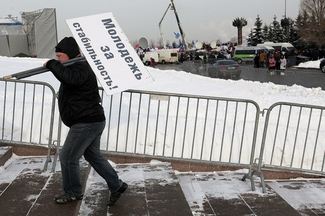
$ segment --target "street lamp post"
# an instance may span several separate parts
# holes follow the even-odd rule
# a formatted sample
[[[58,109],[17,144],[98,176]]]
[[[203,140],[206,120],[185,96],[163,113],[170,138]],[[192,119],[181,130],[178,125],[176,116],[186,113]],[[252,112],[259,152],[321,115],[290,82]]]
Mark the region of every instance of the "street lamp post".
[[[288,1],[285,0],[285,19],[286,17],[286,2]]]
[[[287,19],[286,12],[286,3],[287,1],[285,0],[285,12],[284,19],[281,20],[281,25],[285,30],[286,36],[290,35],[289,34],[289,20]]]

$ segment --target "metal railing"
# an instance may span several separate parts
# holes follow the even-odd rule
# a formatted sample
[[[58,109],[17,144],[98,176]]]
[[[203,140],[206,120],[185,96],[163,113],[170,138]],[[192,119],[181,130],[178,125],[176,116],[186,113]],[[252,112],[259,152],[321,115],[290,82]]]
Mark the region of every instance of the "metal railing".
[[[102,135],[101,144],[101,150],[126,155],[148,156],[156,158],[169,158],[188,161],[197,161],[223,165],[246,167],[250,170],[242,179],[250,178],[252,190],[256,189],[252,178],[257,172],[261,179],[263,192],[266,192],[262,168],[272,168],[320,174],[324,174],[325,154],[325,128],[324,111],[325,107],[292,103],[276,103],[261,112],[259,107],[254,101],[248,100],[191,95],[144,91],[127,91],[107,97],[101,88],[102,104],[105,110],[106,118],[106,127]],[[60,121],[55,101],[56,95],[52,87],[45,83],[13,80],[5,81],[0,79],[0,105],[2,112],[0,119],[0,139],[7,142],[41,145],[49,146],[48,159],[43,169],[47,169],[47,163],[51,160],[50,151],[56,144],[57,153],[69,130]],[[266,112],[265,118],[261,122],[259,117]],[[261,140],[260,144],[256,145],[258,136]],[[52,169],[55,169],[56,153]]]
[[[261,173],[261,179],[264,183],[264,178],[262,172],[262,168],[270,168],[283,169],[293,171],[306,172],[316,174],[324,174],[325,152],[325,107],[303,104],[280,102],[274,104],[267,109],[260,153],[259,153],[257,172]],[[263,183],[263,190],[265,193],[265,187]]]
[[[105,109],[107,120],[107,126],[102,136],[102,144],[106,151],[112,151],[136,154],[206,161],[230,163],[234,165],[239,164],[250,164],[250,156],[243,153],[244,150],[250,152],[255,146],[257,129],[259,114],[259,107],[255,102],[248,100],[233,99],[201,96],[197,95],[187,95],[142,91],[126,91],[103,99],[103,106]]]
[[[55,110],[55,91],[49,84],[40,82],[7,80],[0,79],[0,106],[2,111],[2,115],[0,115],[0,139],[12,142],[17,142],[33,144],[50,144],[52,141]]]
[[[56,107],[55,92],[52,86],[46,83],[31,81],[6,80],[0,79],[0,106],[2,109],[2,118],[0,115],[0,139],[7,142],[28,144],[33,145],[47,145],[48,149],[47,160],[43,170],[47,170],[47,163],[51,160],[50,153],[53,140],[54,123]]]
[[[237,99],[210,97],[198,95],[187,95],[142,91],[128,91],[110,96],[105,96],[101,88],[102,104],[105,110],[107,124],[101,138],[101,149],[106,151],[143,156],[147,155],[159,158],[175,158],[181,160],[187,160],[200,161],[245,167],[249,168],[254,159],[256,140],[260,109],[254,101]],[[69,129],[61,124],[58,117],[54,91],[51,87],[47,90],[48,85],[43,83],[12,80],[1,82],[1,85],[7,86],[11,84],[15,86],[34,86],[32,92],[23,90],[17,91],[17,87],[12,87],[12,89],[4,88],[2,100],[0,98],[0,106],[4,107],[3,112],[1,140],[13,142],[31,143],[49,146],[49,152],[54,143],[60,146],[60,140],[64,140]],[[13,95],[28,95],[28,98],[16,103],[17,97]],[[21,115],[12,115],[9,121],[8,115],[18,109]],[[17,119],[28,119],[28,124],[21,124]],[[17,103],[21,104],[19,108],[7,108]],[[28,118],[29,113],[37,113],[37,115]],[[20,138],[16,138],[18,129],[21,134]],[[39,134],[39,139],[35,139],[35,134]],[[28,102],[32,108],[27,109]],[[37,89],[42,89],[39,95]],[[26,96],[19,96],[19,98],[26,98]],[[6,130],[8,126],[12,130]],[[49,156],[47,163],[51,160]],[[33,136],[26,135],[31,133]]]

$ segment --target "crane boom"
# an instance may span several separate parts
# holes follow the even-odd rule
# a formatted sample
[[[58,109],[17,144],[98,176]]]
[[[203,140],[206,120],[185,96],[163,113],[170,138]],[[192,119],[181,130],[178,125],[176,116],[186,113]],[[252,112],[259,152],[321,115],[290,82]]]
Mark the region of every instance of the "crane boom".
[[[172,4],[169,4],[160,22],[159,23],[159,27],[162,40],[164,49],[166,49],[166,46],[164,38],[161,27],[161,24],[168,10],[170,9],[171,5]]]
[[[174,10],[174,12],[179,29],[180,33],[181,34],[184,45],[185,50],[188,50],[188,45],[186,39],[185,34],[182,29],[180,21],[175,7],[173,0],[171,0],[171,2],[168,6],[162,18],[159,23],[159,27],[162,40],[164,48],[166,49],[166,45],[164,39],[163,32],[162,34],[161,24],[167,12],[170,8],[173,10]]]
[[[177,13],[176,8],[174,4],[173,0],[171,0],[171,5],[174,11],[177,22],[180,32],[181,35],[184,43],[185,50],[188,50],[188,45],[186,39],[185,34],[182,29],[180,21]]]

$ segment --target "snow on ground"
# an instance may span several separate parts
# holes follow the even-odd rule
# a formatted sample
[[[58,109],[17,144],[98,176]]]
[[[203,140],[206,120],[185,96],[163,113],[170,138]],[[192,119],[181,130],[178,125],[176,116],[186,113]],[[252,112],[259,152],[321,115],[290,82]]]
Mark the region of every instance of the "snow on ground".
[[[302,103],[325,106],[325,92],[320,88],[307,88],[297,85],[290,86],[278,85],[271,83],[261,83],[257,81],[249,81],[241,80],[235,81],[231,80],[215,79],[180,71],[170,70],[160,70],[155,68],[147,67],[154,80],[154,81],[143,86],[137,87],[137,89],[155,91],[201,95],[232,98],[249,99],[256,101],[261,108],[269,107],[273,103],[282,101],[291,102]],[[47,59],[23,58],[0,57],[0,67],[1,65],[0,77],[23,71],[29,69],[42,66]],[[57,90],[59,83],[50,72],[42,74],[27,78],[27,80],[32,80],[48,82],[50,84]],[[299,64],[298,68],[319,68],[320,60],[317,60]]]

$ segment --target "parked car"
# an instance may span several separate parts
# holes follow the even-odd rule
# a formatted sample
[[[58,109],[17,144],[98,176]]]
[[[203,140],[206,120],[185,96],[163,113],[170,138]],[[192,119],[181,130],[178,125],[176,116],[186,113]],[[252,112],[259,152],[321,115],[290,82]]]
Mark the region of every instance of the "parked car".
[[[217,53],[216,58],[219,59],[231,59],[231,54],[227,53],[229,52],[224,51],[220,51],[218,52]]]
[[[324,74],[325,72],[325,57],[324,59],[320,61],[320,69]]]
[[[239,64],[236,61],[229,59],[225,60],[219,60],[217,61],[212,65],[208,68],[208,76],[214,78],[218,78],[233,79],[231,78],[239,79],[241,74],[241,68]]]
[[[200,51],[195,52],[194,56],[200,58],[201,61],[202,59],[202,63],[207,63],[211,64],[215,63],[216,59],[216,58],[213,52],[209,52],[204,50],[198,50]],[[198,58],[197,58],[193,60],[198,60]]]
[[[198,56],[203,62],[204,63],[214,64],[217,60],[224,59],[231,59],[231,54],[228,53],[224,51],[211,51],[211,52],[203,50],[198,50],[200,51],[195,52],[194,56]],[[205,60],[207,61],[204,61]]]

